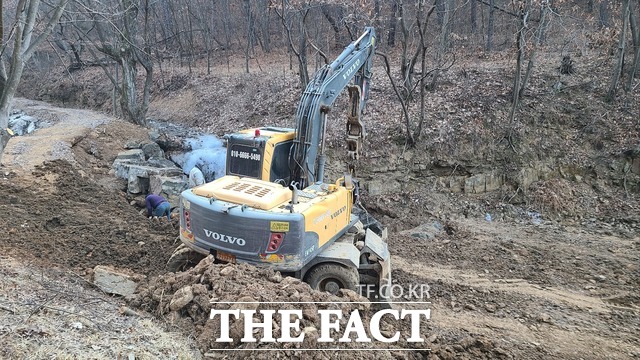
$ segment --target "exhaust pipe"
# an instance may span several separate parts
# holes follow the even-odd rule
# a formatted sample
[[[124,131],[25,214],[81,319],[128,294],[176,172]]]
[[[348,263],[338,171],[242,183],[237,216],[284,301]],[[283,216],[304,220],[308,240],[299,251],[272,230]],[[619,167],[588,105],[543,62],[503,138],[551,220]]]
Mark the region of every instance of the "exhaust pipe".
[[[299,204],[298,203],[298,191],[297,187],[293,184],[292,184],[288,187],[292,192],[291,205],[290,210],[292,214],[294,211],[293,205]]]
[[[298,204],[298,191],[297,187],[293,184],[292,184],[288,186],[290,187],[289,188],[292,192],[292,198],[291,202],[293,205]]]

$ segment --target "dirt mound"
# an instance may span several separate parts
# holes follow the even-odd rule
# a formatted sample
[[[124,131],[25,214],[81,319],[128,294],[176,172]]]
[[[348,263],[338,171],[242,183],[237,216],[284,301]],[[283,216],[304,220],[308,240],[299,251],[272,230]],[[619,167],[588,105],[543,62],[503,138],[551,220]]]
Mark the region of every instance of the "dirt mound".
[[[38,258],[44,263],[60,265],[85,271],[97,265],[110,265],[129,268],[142,274],[156,274],[164,271],[165,264],[173,250],[177,224],[152,221],[139,214],[138,208],[131,206],[124,193],[103,187],[83,172],[66,161],[58,160],[37,166],[33,172],[34,182],[17,181],[18,176],[0,177],[0,231],[11,236],[7,241],[0,242],[0,251]]]

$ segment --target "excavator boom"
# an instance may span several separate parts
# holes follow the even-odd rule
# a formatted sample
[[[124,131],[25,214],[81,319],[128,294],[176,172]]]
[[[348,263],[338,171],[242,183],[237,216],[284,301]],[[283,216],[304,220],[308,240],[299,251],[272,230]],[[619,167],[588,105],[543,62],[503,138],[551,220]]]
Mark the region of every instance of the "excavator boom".
[[[372,58],[375,52],[375,30],[371,27],[367,27],[362,35],[348,46],[331,64],[326,65],[318,71],[308,84],[303,94],[296,112],[296,135],[290,154],[291,181],[298,188],[303,188],[317,182],[323,182],[325,158],[324,151],[324,134],[326,126],[326,117],[338,95],[352,82],[349,88],[351,107],[347,122],[348,138],[348,145],[351,157],[357,158],[359,143],[364,136],[364,128],[359,119],[368,99],[369,83],[371,76]]]

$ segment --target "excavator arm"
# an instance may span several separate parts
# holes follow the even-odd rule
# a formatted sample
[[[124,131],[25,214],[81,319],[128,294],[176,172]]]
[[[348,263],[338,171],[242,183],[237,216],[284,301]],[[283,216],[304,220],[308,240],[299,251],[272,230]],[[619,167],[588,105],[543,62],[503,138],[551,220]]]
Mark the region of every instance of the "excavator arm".
[[[358,159],[361,142],[365,135],[364,127],[360,117],[368,99],[371,75],[372,59],[375,52],[375,30],[371,27],[367,27],[362,35],[348,46],[331,64],[326,65],[319,70],[309,82],[302,96],[296,112],[296,133],[289,157],[292,183],[298,188],[304,188],[314,183],[323,181],[326,158],[324,153],[325,147],[326,118],[335,100],[345,87],[348,87],[350,98],[350,109],[347,119],[347,137],[348,153],[351,158]]]

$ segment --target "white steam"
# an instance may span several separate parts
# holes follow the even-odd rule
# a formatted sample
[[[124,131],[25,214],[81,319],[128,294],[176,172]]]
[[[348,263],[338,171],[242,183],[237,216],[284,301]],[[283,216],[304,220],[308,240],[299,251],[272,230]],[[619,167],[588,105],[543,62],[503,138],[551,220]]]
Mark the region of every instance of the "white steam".
[[[226,149],[223,145],[222,141],[213,135],[202,135],[197,138],[193,138],[185,140],[186,149],[190,147],[191,151],[181,154],[175,156],[173,160],[177,163],[181,165],[183,172],[188,175],[192,168],[197,164],[199,164],[207,182],[212,181],[225,175],[226,167]]]

